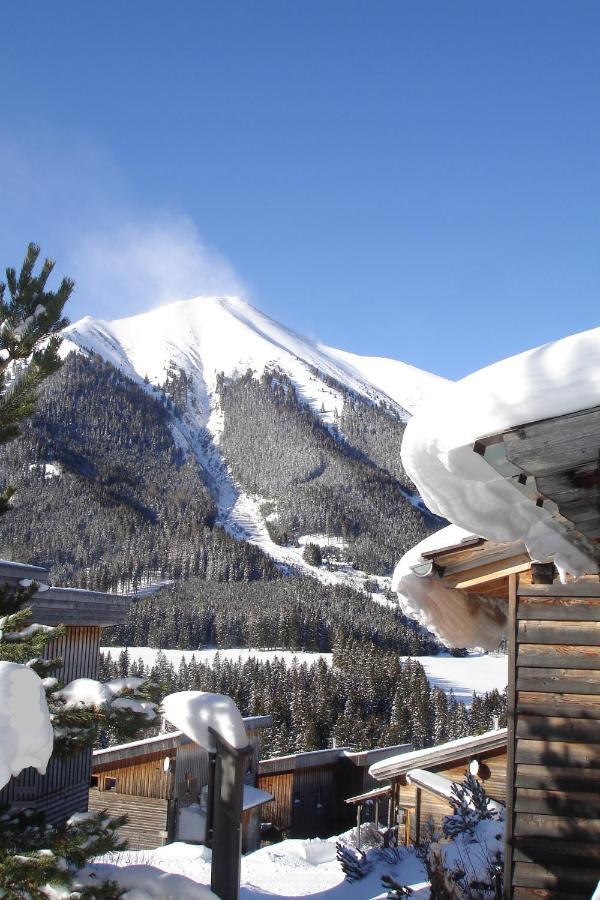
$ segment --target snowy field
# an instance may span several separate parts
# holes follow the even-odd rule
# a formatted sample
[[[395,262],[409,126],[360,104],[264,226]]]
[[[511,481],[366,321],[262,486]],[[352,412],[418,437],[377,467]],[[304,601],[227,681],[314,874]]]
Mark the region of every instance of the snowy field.
[[[183,657],[188,663],[193,655],[197,662],[212,666],[217,652],[221,660],[242,661],[253,658],[261,662],[271,661],[275,659],[283,660],[288,666],[297,665],[304,663],[311,664],[323,657],[329,666],[332,660],[332,654],[278,649],[261,650],[252,648],[238,648],[222,649],[214,648],[212,649],[188,650],[170,649],[162,650],[167,659],[177,669]],[[144,665],[150,666],[154,665],[159,649],[147,647],[129,647],[128,651],[131,662],[142,658]],[[117,659],[119,655],[125,648],[121,647],[100,647],[102,652],[110,655],[113,660]]]
[[[413,658],[422,664],[431,686],[436,686],[448,692],[452,689],[457,700],[470,705],[474,691],[480,694],[496,689],[502,692],[507,684],[508,665],[507,656],[492,656],[481,653],[475,653],[463,658],[447,656],[418,656]]]
[[[452,689],[456,699],[469,705],[474,691],[481,694],[494,689],[503,690],[507,682],[507,657],[474,653],[464,658],[445,656],[422,656],[414,657],[424,668],[431,685],[439,687],[448,692]],[[310,665],[322,657],[330,666],[333,654],[287,650],[261,650],[250,648],[232,648],[234,649],[162,650],[168,660],[177,669],[182,657],[189,661],[193,655],[197,661],[211,666],[217,653],[221,660],[245,660],[252,658],[262,662],[275,659],[283,660],[288,666],[306,663]],[[136,661],[141,657],[145,665],[152,667],[160,650],[148,647],[129,647],[130,661]],[[115,661],[125,648],[121,647],[104,647],[100,649]]]

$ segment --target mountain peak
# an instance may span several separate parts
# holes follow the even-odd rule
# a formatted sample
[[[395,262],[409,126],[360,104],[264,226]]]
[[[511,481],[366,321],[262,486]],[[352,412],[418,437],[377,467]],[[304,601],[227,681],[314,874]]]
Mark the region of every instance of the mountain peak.
[[[297,387],[300,395],[319,410],[334,400],[331,381],[375,403],[382,401],[410,414],[444,379],[396,360],[362,356],[326,346],[303,336],[270,318],[239,296],[220,296],[200,296],[171,303],[134,316],[108,321],[87,316],[64,329],[64,353],[75,348],[95,352],[136,380],[147,378],[154,384],[164,384],[167,371],[174,365],[190,376],[210,406],[219,373],[229,377],[241,376],[250,369],[259,376],[265,371],[278,369],[285,373]]]

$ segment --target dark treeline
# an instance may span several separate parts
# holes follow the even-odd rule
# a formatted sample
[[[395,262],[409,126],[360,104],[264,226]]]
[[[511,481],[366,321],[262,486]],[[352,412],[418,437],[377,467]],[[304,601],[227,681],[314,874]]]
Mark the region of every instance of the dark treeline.
[[[192,457],[185,457],[174,441],[169,424],[180,403],[185,402],[186,384],[181,375],[170,373],[163,391],[154,389],[149,393],[102,360],[71,353],[61,371],[45,384],[35,418],[24,426],[22,438],[0,449],[0,468],[3,483],[17,485],[13,513],[3,519],[0,534],[0,552],[5,556],[50,566],[54,582],[105,590],[128,590],[160,578],[185,578],[195,576],[222,581],[278,577],[274,563],[255,546],[235,540],[215,525],[216,509],[199,466]],[[59,466],[61,474],[48,477],[45,463]]]
[[[232,382],[221,378],[219,385],[224,413],[224,429],[221,448],[237,479],[250,492],[270,500],[268,526],[273,539],[282,544],[294,543],[300,535],[314,533],[341,536],[350,542],[349,557],[358,568],[375,573],[389,573],[402,554],[440,524],[414,508],[406,497],[407,478],[390,461],[390,445],[395,434],[395,451],[398,458],[404,426],[402,420],[389,410],[365,412],[363,421],[356,411],[358,400],[348,397],[347,421],[360,446],[353,447],[341,428],[327,428],[305,403],[300,400],[292,383],[281,373],[270,372],[257,379],[250,373]],[[370,430],[381,425],[380,419],[386,423],[378,443]],[[381,468],[380,460],[385,460],[389,469]]]
[[[130,606],[127,624],[104,630],[104,643],[120,646],[149,646],[166,648],[193,649],[206,646],[223,647],[285,648],[330,651],[337,645],[355,642],[367,645],[373,650],[387,650],[406,655],[424,655],[440,652],[440,645],[429,633],[402,615],[398,608],[381,606],[366,596],[348,588],[327,586],[309,577],[288,577],[266,582],[208,583],[197,580],[173,584],[152,595],[138,599]]]
[[[499,716],[501,726],[506,723],[506,699],[497,690],[475,698],[470,709],[439,689],[430,687],[422,666],[415,660],[399,661],[397,654],[381,651],[375,655],[367,645],[341,644],[335,649],[332,667],[321,659],[311,665],[288,666],[278,658],[268,662],[221,660],[217,654],[211,667],[191,658],[187,663],[184,659],[176,670],[160,652],[151,670],[135,659],[135,648],[123,652],[114,660],[102,655],[101,674],[102,679],[127,674],[148,676],[159,685],[161,695],[180,690],[202,690],[228,694],[235,700],[243,715],[273,715],[273,727],[264,731],[264,756],[331,747],[335,741],[336,745],[364,749],[410,742],[417,749],[493,728],[494,716]]]

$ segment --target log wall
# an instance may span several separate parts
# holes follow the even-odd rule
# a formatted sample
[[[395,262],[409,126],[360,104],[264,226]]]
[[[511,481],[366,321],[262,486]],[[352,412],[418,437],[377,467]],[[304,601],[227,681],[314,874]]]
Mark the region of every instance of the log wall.
[[[506,898],[537,897],[583,900],[591,895],[600,878],[600,584],[519,585],[514,575],[510,584],[509,647],[509,747],[505,875]]]

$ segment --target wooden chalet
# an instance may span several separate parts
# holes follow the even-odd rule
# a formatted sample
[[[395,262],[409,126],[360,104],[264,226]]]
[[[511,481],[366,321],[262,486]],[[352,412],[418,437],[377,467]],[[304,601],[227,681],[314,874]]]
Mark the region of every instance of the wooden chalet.
[[[347,799],[346,803],[356,808],[357,838],[360,847],[360,823],[372,821],[378,828],[399,824],[399,843],[418,845],[434,833],[441,834],[443,818],[451,813],[448,797],[452,783],[460,783],[469,767],[483,784],[490,798],[504,804],[506,800],[507,758],[507,729],[503,728],[479,735],[455,740],[430,748],[400,754],[371,765],[369,774],[380,785],[376,789]],[[383,820],[380,813],[385,804]]]
[[[257,786],[272,795],[272,801],[264,806],[263,817],[271,823],[274,831],[284,837],[304,838],[329,836],[352,824],[354,814],[345,802],[347,796],[378,786],[369,773],[369,767],[375,763],[413,748],[408,744],[359,752],[341,748],[303,752],[259,761]]]
[[[600,560],[600,463],[599,448],[600,407],[521,425],[474,442],[473,452],[483,457],[501,478],[509,482],[538,508],[547,511],[560,538],[589,559],[589,574],[560,577],[551,559],[532,561],[523,543],[501,544],[474,536],[456,545],[423,553],[412,573],[462,595],[475,608],[486,603],[508,636],[508,726],[505,897],[542,897],[566,900],[588,900],[600,878],[600,584],[597,565]]]
[[[142,740],[94,751],[89,799],[91,809],[107,809],[112,815],[127,814],[130,822],[121,831],[132,849],[153,848],[177,839],[202,843],[196,832],[190,829],[209,778],[209,754],[180,731],[172,731]],[[257,773],[262,731],[273,723],[270,715],[244,718],[249,741],[253,751],[245,781],[242,823],[242,853],[252,851],[260,846],[261,809],[272,799],[271,794],[257,788]]]
[[[64,633],[46,645],[43,658],[61,657],[63,666],[56,675],[65,683],[78,678],[97,678],[100,641],[102,627],[125,623],[130,597],[69,588],[48,587],[49,573],[46,569],[9,561],[0,561],[0,584],[25,585],[35,582],[41,587],[30,602],[33,622],[52,626],[65,625]],[[92,753],[90,749],[84,749],[67,757],[52,756],[45,774],[41,775],[31,768],[27,768],[0,791],[0,805],[21,808],[33,808],[44,815],[46,822],[54,824],[62,822],[74,812],[87,810]]]

